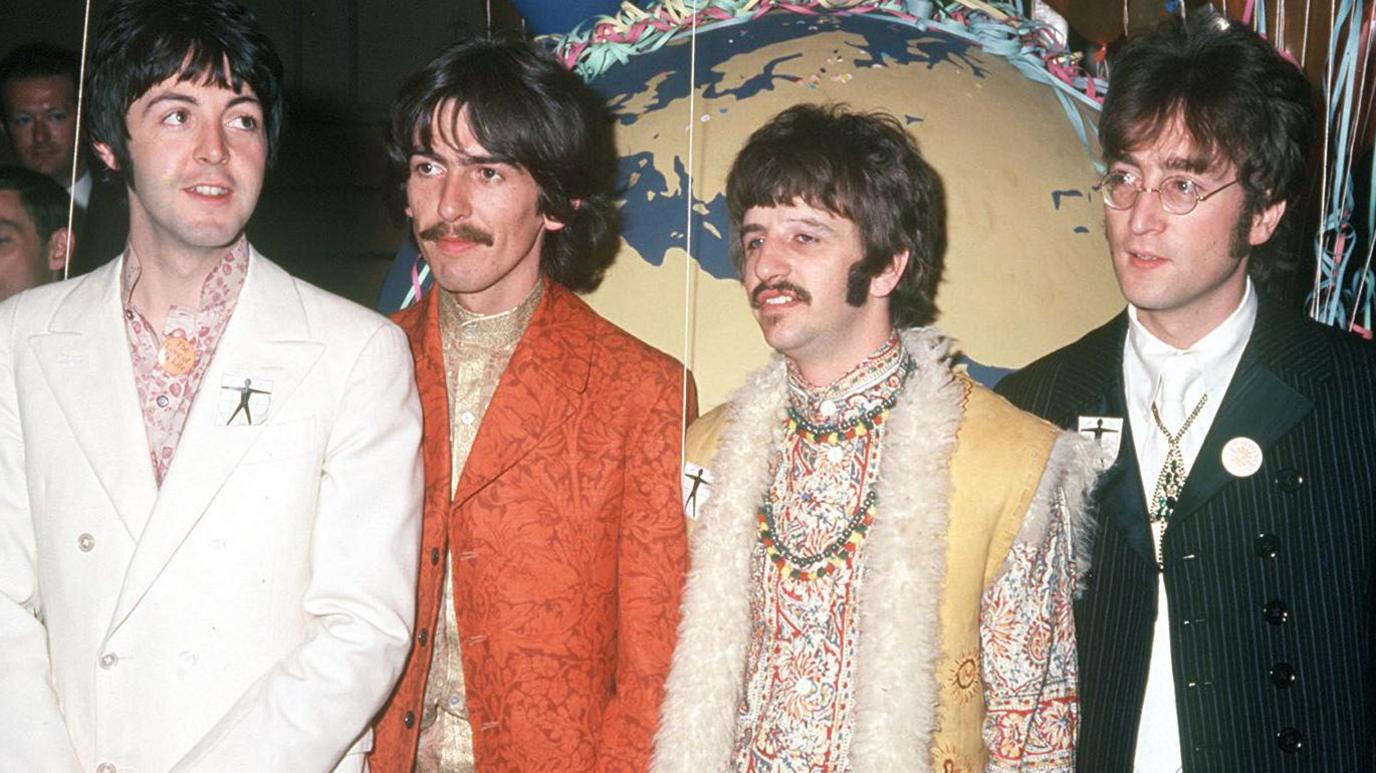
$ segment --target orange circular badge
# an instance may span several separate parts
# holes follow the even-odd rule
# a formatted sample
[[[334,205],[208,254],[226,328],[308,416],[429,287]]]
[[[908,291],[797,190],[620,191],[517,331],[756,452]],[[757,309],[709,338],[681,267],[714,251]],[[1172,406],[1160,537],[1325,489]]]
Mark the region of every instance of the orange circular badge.
[[[157,362],[160,368],[168,374],[178,376],[186,374],[194,367],[196,360],[196,354],[194,346],[185,338],[180,336],[167,336],[163,341],[158,351]]]

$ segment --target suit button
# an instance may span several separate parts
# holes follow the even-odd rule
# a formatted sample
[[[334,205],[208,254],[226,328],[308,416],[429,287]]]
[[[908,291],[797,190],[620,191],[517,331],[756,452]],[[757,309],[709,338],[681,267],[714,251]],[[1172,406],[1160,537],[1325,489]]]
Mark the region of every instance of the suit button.
[[[1268,559],[1276,558],[1280,547],[1280,542],[1279,538],[1271,534],[1263,533],[1258,536],[1254,542],[1254,551],[1259,558]]]
[[[419,632],[418,639],[420,646],[424,647],[428,642],[428,629],[423,629]]]
[[[101,762],[96,769],[96,773],[116,773],[116,766],[108,762]]]
[[[1299,490],[1303,485],[1305,481],[1303,474],[1299,470],[1292,468],[1286,468],[1278,472],[1274,480],[1275,484],[1284,491],[1289,493],[1293,493]]]
[[[1283,728],[1277,735],[1277,744],[1281,751],[1288,754],[1293,754],[1297,752],[1302,748],[1304,740],[1303,736],[1297,729],[1291,728]]]
[[[1288,621],[1290,614],[1285,604],[1281,601],[1277,599],[1268,602],[1264,607],[1263,614],[1266,621],[1270,624],[1276,626],[1282,625]]]
[[[415,714],[411,711],[407,711],[403,718],[403,724],[408,729],[414,726],[415,722]]]
[[[439,563],[441,555],[439,548],[432,548],[430,555],[430,560],[433,566]]]
[[[80,551],[85,552],[89,552],[94,549],[95,542],[94,537],[88,533],[82,533],[78,538],[77,543]]]
[[[1272,684],[1278,688],[1285,688],[1290,686],[1294,683],[1296,676],[1294,669],[1289,663],[1281,662],[1272,666],[1269,672],[1269,678]]]
[[[101,656],[99,663],[102,668],[108,670],[113,668],[118,664],[119,658],[115,653],[108,652]]]

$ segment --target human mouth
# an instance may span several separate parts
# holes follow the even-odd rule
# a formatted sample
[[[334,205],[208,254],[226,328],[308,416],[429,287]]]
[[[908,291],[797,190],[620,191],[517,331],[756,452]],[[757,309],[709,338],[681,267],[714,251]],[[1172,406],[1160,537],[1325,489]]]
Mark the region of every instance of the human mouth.
[[[223,198],[229,195],[231,191],[228,187],[211,184],[198,184],[187,187],[187,190],[196,196],[213,199],[218,199]]]
[[[787,282],[779,282],[772,284],[761,284],[751,293],[751,306],[757,309],[766,308],[780,309],[799,303],[809,303],[811,298],[809,293],[802,288]]]

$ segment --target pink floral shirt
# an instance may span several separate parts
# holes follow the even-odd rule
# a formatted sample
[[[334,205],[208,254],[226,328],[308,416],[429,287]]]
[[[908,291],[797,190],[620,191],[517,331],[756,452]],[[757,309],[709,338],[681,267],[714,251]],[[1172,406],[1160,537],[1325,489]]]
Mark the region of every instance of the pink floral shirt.
[[[193,400],[198,392],[208,365],[231,316],[246,277],[249,251],[247,240],[242,238],[222,257],[203,282],[198,308],[172,306],[161,331],[155,331],[131,297],[141,274],[140,263],[131,245],[125,252],[121,287],[126,328],[138,397],[148,439],[150,458],[157,484],[161,485],[170,466]]]

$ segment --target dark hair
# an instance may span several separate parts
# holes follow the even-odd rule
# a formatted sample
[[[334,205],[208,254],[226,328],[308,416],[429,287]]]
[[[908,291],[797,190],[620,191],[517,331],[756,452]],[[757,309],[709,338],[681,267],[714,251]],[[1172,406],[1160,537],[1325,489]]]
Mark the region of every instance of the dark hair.
[[[750,208],[782,206],[799,200],[857,223],[865,254],[851,269],[847,287],[847,302],[857,307],[866,301],[870,280],[890,265],[895,256],[907,250],[910,259],[890,298],[890,319],[898,328],[929,324],[936,316],[935,294],[942,272],[946,238],[943,188],[937,174],[921,156],[914,141],[895,117],[883,112],[852,112],[846,106],[799,104],[782,112],[753,133],[734,161],[727,180],[727,199],[731,229],[739,234],[745,214]],[[733,263],[740,272],[744,255],[738,238],[731,245]]]
[[[618,247],[618,218],[613,199],[617,170],[611,118],[600,96],[578,77],[548,55],[521,41],[481,38],[451,46],[404,83],[392,107],[387,146],[394,171],[404,182],[410,154],[433,151],[436,130],[431,121],[444,103],[466,108],[469,125],[478,142],[495,158],[527,171],[538,185],[540,213],[563,223],[563,229],[545,232],[540,268],[551,278],[571,290],[585,292],[597,288]]]
[[[1284,223],[1292,222],[1309,184],[1308,156],[1315,134],[1316,109],[1308,82],[1299,68],[1284,59],[1271,44],[1245,25],[1230,22],[1207,7],[1189,13],[1187,21],[1173,16],[1149,33],[1130,39],[1110,65],[1110,85],[1100,121],[1100,139],[1106,162],[1122,160],[1133,150],[1149,144],[1175,121],[1181,121],[1205,166],[1224,159],[1233,165],[1245,197],[1243,229],[1256,212],[1279,201],[1288,203]],[[1250,261],[1249,272],[1260,281],[1280,267],[1280,252],[1268,259]]]
[[[91,46],[87,95],[87,108],[91,140],[109,145],[127,181],[131,181],[126,116],[129,106],[155,85],[175,75],[180,82],[193,81],[241,92],[245,84],[252,88],[262,107],[269,165],[275,156],[283,109],[281,92],[282,64],[270,40],[265,36],[252,12],[233,0],[115,0],[104,16]]]
[[[69,78],[74,90],[79,80],[80,63],[76,54],[70,50],[46,43],[39,42],[21,45],[11,50],[0,62],[0,91],[11,81],[31,78],[61,76]]]
[[[70,199],[64,188],[47,176],[20,166],[4,165],[0,167],[0,191],[11,190],[18,192],[21,203],[33,222],[39,237],[45,244],[55,231],[66,226]]]

